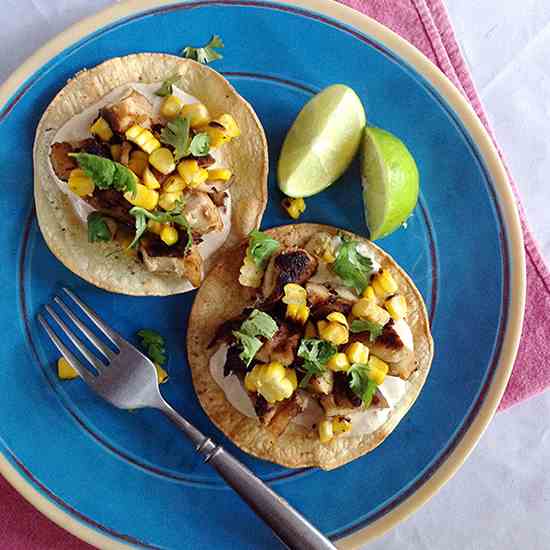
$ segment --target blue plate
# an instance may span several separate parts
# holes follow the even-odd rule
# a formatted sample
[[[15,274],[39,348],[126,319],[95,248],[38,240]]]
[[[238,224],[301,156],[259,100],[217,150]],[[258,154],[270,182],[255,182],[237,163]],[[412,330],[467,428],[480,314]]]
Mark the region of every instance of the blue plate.
[[[94,396],[81,381],[61,383],[53,370],[57,355],[38,327],[34,316],[61,284],[70,286],[128,338],[145,325],[166,335],[170,352],[168,367],[170,380],[163,388],[164,396],[201,429],[225,445],[334,540],[349,536],[354,544],[368,539],[380,525],[385,529],[408,511],[407,503],[419,504],[455,469],[473,445],[494,410],[509,374],[521,325],[522,261],[517,219],[499,163],[479,125],[446,80],[416,52],[367,19],[343,8],[315,2],[323,14],[287,5],[243,1],[195,2],[158,7],[143,13],[118,12],[128,16],[108,25],[116,11],[105,12],[99,20],[107,25],[82,38],[90,24],[84,27],[78,40],[27,77],[0,111],[0,154],[3,176],[0,282],[5,291],[1,307],[1,349],[0,469],[37,507],[80,536],[98,545],[130,543],[149,548],[277,548],[273,535],[196,455],[188,442],[159,413],[144,410],[131,413],[113,409]],[[267,131],[270,153],[269,203],[262,227],[286,224],[275,179],[275,165],[284,135],[306,100],[327,85],[338,82],[350,85],[363,98],[370,124],[382,126],[401,137],[416,158],[421,176],[421,199],[408,225],[380,243],[409,272],[425,298],[432,323],[436,352],[430,376],[416,404],[390,437],[376,451],[336,471],[290,470],[244,455],[212,425],[195,399],[185,355],[186,324],[194,293],[166,298],[135,298],[106,293],[80,281],[52,256],[40,235],[32,206],[32,144],[37,121],[55,94],[75,72],[115,56],[144,51],[178,53],[185,44],[201,44],[216,31],[225,41],[224,59],[214,64],[253,105]],[[307,201],[307,210],[301,221],[322,222],[365,234],[358,167],[355,163],[337,185]],[[394,45],[393,50],[384,45],[384,36]],[[425,77],[410,65],[415,62]]]

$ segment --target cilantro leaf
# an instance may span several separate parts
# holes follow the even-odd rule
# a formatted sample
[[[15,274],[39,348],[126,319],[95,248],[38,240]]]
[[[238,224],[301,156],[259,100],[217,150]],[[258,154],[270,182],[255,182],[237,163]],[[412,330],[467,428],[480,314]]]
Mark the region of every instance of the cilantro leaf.
[[[140,207],[140,211],[135,211],[133,207],[130,212],[135,218],[135,234],[134,238],[130,244],[128,245],[127,249],[131,249],[135,247],[138,243],[142,236],[145,232],[147,228],[147,218],[143,211],[142,213]]]
[[[167,123],[160,135],[160,141],[174,147],[174,158],[177,161],[189,154],[190,126],[189,118],[177,117],[172,121]]]
[[[165,80],[163,82],[160,88],[154,92],[156,96],[165,97],[169,95],[173,93],[173,85],[180,80],[181,76],[177,73],[175,73],[169,77]]]
[[[252,230],[249,235],[249,243],[247,253],[253,260],[256,266],[263,269],[266,265],[273,253],[279,249],[279,242],[258,230]]]
[[[157,332],[150,329],[142,329],[137,332],[137,336],[141,339],[140,346],[149,358],[155,363],[160,366],[164,365],[166,361],[166,351],[164,338]]]
[[[98,212],[91,212],[87,219],[88,240],[90,243],[99,242],[108,242],[112,240],[112,236],[108,226],[103,215]]]
[[[248,368],[249,364],[250,365],[256,354],[263,345],[262,341],[255,337],[238,331],[233,331],[233,335],[240,344],[242,350],[239,356]]]
[[[364,406],[366,407],[370,406],[373,397],[377,388],[377,384],[368,378],[368,371],[369,369],[368,365],[362,364],[353,364],[348,372],[350,389],[362,400]]]
[[[196,47],[188,46],[183,49],[181,53],[182,56],[199,62],[205,64],[207,64],[215,60],[223,58],[222,54],[216,51],[215,48],[220,49],[224,47],[222,39],[217,35],[213,35],[209,42],[204,47]]]
[[[278,326],[274,319],[266,313],[256,309],[254,309],[249,316],[241,325],[239,331],[233,331],[234,336],[240,344],[243,350],[239,355],[248,368],[258,350],[262,347],[263,343],[257,336],[262,336],[268,339],[273,337],[278,330]]]
[[[92,179],[96,187],[100,189],[114,188],[118,191],[136,193],[137,176],[132,171],[122,164],[100,156],[87,153],[69,153],[69,156],[73,157],[86,175]]]
[[[297,355],[304,359],[304,364],[298,368],[306,373],[299,386],[304,388],[309,382],[312,376],[322,374],[326,369],[325,365],[337,351],[336,347],[330,343],[322,340],[312,338],[308,339],[305,338],[301,340]]]
[[[342,279],[344,285],[355,289],[360,295],[368,285],[372,271],[372,261],[370,258],[363,256],[357,251],[357,247],[360,243],[357,241],[344,237],[343,242],[338,249],[336,259],[332,267],[333,271]]]
[[[350,332],[355,333],[359,333],[368,331],[370,334],[370,341],[373,342],[382,334],[384,326],[382,325],[368,320],[354,319],[351,324],[350,328]]]
[[[197,133],[192,139],[189,145],[189,151],[194,157],[198,157],[205,156],[209,154],[210,146],[210,139],[207,133]]]

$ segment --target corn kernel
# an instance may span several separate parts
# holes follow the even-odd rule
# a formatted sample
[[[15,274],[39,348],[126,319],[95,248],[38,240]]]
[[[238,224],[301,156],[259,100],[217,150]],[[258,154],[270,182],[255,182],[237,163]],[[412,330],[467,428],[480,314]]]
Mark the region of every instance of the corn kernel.
[[[371,284],[376,294],[379,298],[384,299],[396,293],[398,289],[397,284],[390,272],[386,269],[382,270],[373,277]]]
[[[318,427],[319,438],[321,443],[324,444],[329,443],[333,439],[334,435],[333,429],[333,425],[331,420],[325,420],[320,421]]]
[[[240,269],[239,282],[242,286],[253,288],[259,288],[261,285],[264,271],[259,267],[255,264],[254,260],[247,255],[244,259]]]
[[[181,109],[179,115],[185,118],[189,118],[191,128],[195,128],[203,126],[209,123],[210,117],[208,110],[204,104],[200,103],[194,103],[185,105]]]
[[[113,137],[113,133],[109,125],[106,120],[101,117],[99,117],[92,125],[90,128],[90,133],[97,136],[103,141],[109,141]]]
[[[304,325],[309,317],[310,309],[305,305],[292,304],[288,304],[286,311],[286,318],[298,323]]]
[[[167,175],[174,171],[176,167],[175,163],[174,158],[171,151],[168,148],[162,147],[153,152],[149,157],[149,163],[161,173],[164,175]]]
[[[180,112],[183,105],[182,101],[176,96],[172,95],[169,95],[164,98],[160,108],[160,113],[165,119],[171,120],[175,118]]]
[[[169,193],[161,193],[158,203],[161,208],[167,211],[173,210],[178,202],[182,200],[182,192],[173,192]]]
[[[156,189],[160,188],[160,184],[158,180],[150,168],[147,165],[144,171],[143,170],[142,179],[143,183],[147,188],[152,189]]]
[[[305,202],[303,198],[287,198],[282,199],[282,207],[286,210],[290,217],[294,219],[298,219],[303,212],[305,211],[306,207]]]
[[[326,365],[329,369],[335,372],[339,372],[340,371],[345,372],[349,370],[351,366],[348,358],[345,353],[340,352],[333,355],[329,360]]]
[[[332,426],[335,437],[336,436],[350,431],[352,427],[351,419],[343,416],[339,416],[332,419]]]
[[[306,325],[304,337],[309,339],[310,338],[316,338],[317,336],[317,332],[315,326],[312,321],[308,321]]]
[[[68,362],[64,357],[60,357],[57,362],[57,373],[59,378],[63,380],[70,380],[79,377],[78,373]]]
[[[160,236],[164,224],[161,223],[154,220],[148,220],[147,227],[148,231],[149,231]]]
[[[177,165],[177,170],[185,183],[187,185],[192,188],[196,187],[206,181],[208,176],[208,172],[206,169],[200,168],[196,160],[191,159],[182,161]]]
[[[232,173],[229,169],[225,168],[219,168],[215,169],[207,170],[208,174],[207,181],[221,181],[226,182],[232,177]]]
[[[366,299],[375,303],[376,303],[377,300],[376,295],[372,286],[370,284],[363,292],[362,297]]]
[[[157,373],[158,384],[164,384],[169,378],[168,374],[165,369],[164,369],[159,365],[155,363],[155,366]]]
[[[299,285],[294,283],[289,283],[284,286],[284,295],[282,299],[282,302],[288,305],[289,304],[305,305],[307,302],[307,294],[306,289]]]
[[[145,186],[138,183],[136,186],[136,191],[134,195],[131,191],[124,193],[124,196],[128,202],[135,206],[141,207],[147,210],[153,210],[157,206],[159,199],[159,195],[157,191],[149,189]]]
[[[225,130],[225,133],[230,139],[238,137],[242,134],[235,120],[232,115],[228,114],[223,114],[214,120],[223,126]]]
[[[80,197],[88,196],[92,195],[95,189],[95,185],[93,181],[90,177],[86,176],[84,171],[81,169],[73,169],[70,173],[68,181],[68,186],[71,191]]]
[[[128,164],[128,168],[134,172],[137,176],[142,177],[145,170],[148,165],[148,157],[146,153],[142,151],[133,151],[130,156],[130,159]]]
[[[182,177],[178,175],[170,175],[166,180],[163,185],[163,192],[167,192],[170,193],[183,191],[186,186],[186,184]]]
[[[407,304],[406,300],[403,295],[396,295],[388,299],[385,303],[385,307],[386,309],[394,320],[399,320],[407,316],[408,310]]]
[[[318,321],[317,328],[320,338],[324,340],[332,343],[337,346],[347,343],[349,339],[349,333],[346,327],[336,322]]]
[[[386,325],[390,318],[390,314],[385,310],[371,301],[365,298],[361,298],[352,306],[352,314],[356,317],[363,319],[365,319],[383,326]]]
[[[295,371],[284,367],[280,362],[273,362],[268,364],[258,364],[249,372],[245,376],[244,384],[247,391],[256,392],[263,396],[269,403],[274,403],[285,399],[291,396],[297,386],[297,380]]]
[[[339,312],[332,312],[325,318],[329,321],[332,321],[340,324],[348,328],[348,323],[347,319],[343,313]]]
[[[386,374],[388,373],[389,367],[385,362],[375,356],[371,356],[368,363],[367,378],[379,385],[383,384]]]
[[[150,154],[159,149],[161,146],[160,142],[155,138],[151,131],[138,125],[134,125],[125,132],[126,139],[136,144],[147,153]]]
[[[208,125],[197,128],[198,133],[199,132],[208,134],[211,149],[217,148],[230,139],[225,133],[223,129],[218,127]]]
[[[114,144],[110,146],[110,152],[112,159],[113,160],[118,162],[120,161],[121,153],[121,145],[119,144]]]
[[[291,368],[285,368],[286,376],[288,380],[290,380],[291,383],[294,391],[297,389],[298,385],[297,375],[295,369]]]
[[[169,225],[165,225],[162,229],[160,235],[161,240],[167,245],[170,246],[176,243],[179,239],[179,235],[177,230],[173,227]]]
[[[321,259],[325,262],[329,264],[334,262],[335,260],[335,256],[329,251],[325,251],[322,256]]]
[[[361,342],[354,342],[347,347],[346,352],[347,357],[352,364],[356,363],[365,365],[368,363],[369,355],[369,348]]]

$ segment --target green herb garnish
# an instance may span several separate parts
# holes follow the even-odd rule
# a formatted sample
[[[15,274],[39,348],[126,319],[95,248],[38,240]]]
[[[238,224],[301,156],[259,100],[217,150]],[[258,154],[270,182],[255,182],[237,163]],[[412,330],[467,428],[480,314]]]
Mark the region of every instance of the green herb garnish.
[[[306,387],[312,376],[322,374],[326,369],[325,365],[333,355],[337,353],[337,348],[330,343],[322,340],[312,338],[310,339],[302,339],[297,353],[298,357],[304,358],[304,364],[298,368],[306,373],[300,383],[300,387]]]
[[[279,242],[258,230],[252,230],[249,235],[249,243],[247,253],[253,260],[257,267],[263,269],[266,265],[273,253],[279,249]]]
[[[173,85],[180,80],[181,76],[177,72],[171,76],[164,80],[161,86],[158,90],[154,92],[156,96],[165,97],[169,95],[173,93]]]
[[[136,333],[141,340],[140,345],[143,350],[152,361],[160,366],[164,365],[166,361],[166,351],[164,338],[158,333],[150,329],[142,329]]]
[[[383,325],[367,320],[358,319],[354,319],[351,324],[350,328],[350,332],[354,333],[369,332],[370,336],[369,338],[372,343],[382,334],[383,330]]]
[[[167,123],[160,135],[160,141],[174,147],[174,158],[177,161],[189,154],[190,128],[190,122],[188,118],[177,117],[172,121]]]
[[[210,146],[210,139],[207,133],[198,133],[193,137],[189,146],[189,153],[195,157],[205,156],[209,154]]]
[[[77,162],[86,175],[92,179],[96,187],[103,189],[113,188],[121,192],[130,192],[135,195],[137,188],[137,177],[132,171],[122,164],[100,156],[86,153],[69,153]]]
[[[368,373],[369,369],[368,365],[362,364],[353,364],[348,372],[350,389],[362,400],[364,406],[366,407],[370,406],[373,397],[377,388],[377,384],[368,378]]]
[[[239,356],[247,366],[249,366],[258,350],[262,347],[263,343],[257,336],[262,336],[267,339],[272,338],[278,330],[278,326],[275,320],[271,316],[264,312],[254,309],[249,316],[241,325],[239,331],[233,331],[233,335],[240,344],[243,349]]]
[[[99,242],[108,242],[112,240],[112,236],[108,226],[103,215],[98,212],[91,212],[87,219],[88,240],[90,243]]]
[[[181,53],[182,56],[200,62],[200,63],[207,64],[213,61],[224,58],[221,54],[215,50],[216,48],[220,49],[224,47],[222,39],[217,35],[213,35],[209,42],[204,47],[194,47],[188,46],[183,49]]]
[[[345,286],[353,288],[360,294],[365,290],[369,283],[373,265],[371,259],[363,256],[357,251],[357,247],[360,243],[347,237],[343,237],[343,242],[338,249],[336,259],[331,269],[342,279]]]

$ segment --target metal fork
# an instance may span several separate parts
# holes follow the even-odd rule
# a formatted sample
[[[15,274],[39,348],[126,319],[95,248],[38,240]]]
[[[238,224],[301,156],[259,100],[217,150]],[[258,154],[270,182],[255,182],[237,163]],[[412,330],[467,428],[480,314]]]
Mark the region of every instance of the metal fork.
[[[196,450],[247,503],[255,512],[289,548],[304,550],[335,550],[334,545],[283,499],[274,492],[244,465],[192,425],[188,420],[178,414],[163,398],[159,390],[156,370],[153,363],[143,354],[102,321],[98,315],[86,305],[70,289],[62,288],[64,292],[111,342],[118,349],[114,352],[88,328],[60,297],[56,296],[52,299],[56,304],[95,348],[103,360],[89,350],[49,304],[44,308],[61,331],[96,371],[95,375],[80,362],[62,342],[41,313],[36,316],[58,350],[91,388],[104,399],[116,407],[123,409],[133,409],[145,407],[157,408],[173,421],[192,442]]]

